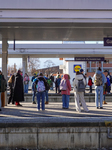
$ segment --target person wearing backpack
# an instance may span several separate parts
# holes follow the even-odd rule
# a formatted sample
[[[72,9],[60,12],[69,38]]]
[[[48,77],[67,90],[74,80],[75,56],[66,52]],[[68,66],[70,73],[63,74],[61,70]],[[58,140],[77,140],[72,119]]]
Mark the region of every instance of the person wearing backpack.
[[[81,112],[81,110],[79,102],[80,101],[85,112],[88,112],[89,111],[87,107],[84,99],[84,95],[85,89],[86,81],[83,75],[83,74],[78,71],[76,74],[75,79],[73,82],[74,92],[75,101],[76,109],[77,112]]]
[[[44,112],[45,108],[45,101],[44,103],[45,97],[45,93],[47,86],[47,82],[45,78],[44,78],[42,73],[40,73],[38,77],[38,80],[36,81],[37,93],[37,110],[40,111],[40,98],[42,98],[42,104],[41,102],[42,106],[42,109]]]
[[[71,88],[70,82],[68,78],[68,75],[66,74],[64,74],[63,77],[62,81],[61,79],[60,88],[62,96],[62,108],[64,109],[68,109],[69,107],[69,99]]]
[[[92,93],[92,87],[93,81],[92,83],[92,78],[89,76],[88,84],[90,88],[90,92],[88,93]]]
[[[99,100],[98,97],[100,93],[100,109],[103,109],[102,105],[103,101],[103,87],[106,82],[106,78],[104,74],[102,72],[100,66],[93,77],[93,79],[95,87],[95,100],[96,108],[99,109]]]

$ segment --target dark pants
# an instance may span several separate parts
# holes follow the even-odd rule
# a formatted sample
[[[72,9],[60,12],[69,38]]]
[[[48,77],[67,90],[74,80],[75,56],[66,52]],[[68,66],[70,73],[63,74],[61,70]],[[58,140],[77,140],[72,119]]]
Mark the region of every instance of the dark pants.
[[[107,86],[107,91],[109,94],[111,89],[110,86]]]
[[[92,86],[90,86],[90,93],[92,93]]]
[[[56,93],[57,93],[58,87],[57,85],[55,88],[56,89]]]
[[[14,103],[13,99],[14,91],[14,90],[11,86],[10,89],[10,93],[8,101],[8,104],[10,104],[11,100],[13,105]]]

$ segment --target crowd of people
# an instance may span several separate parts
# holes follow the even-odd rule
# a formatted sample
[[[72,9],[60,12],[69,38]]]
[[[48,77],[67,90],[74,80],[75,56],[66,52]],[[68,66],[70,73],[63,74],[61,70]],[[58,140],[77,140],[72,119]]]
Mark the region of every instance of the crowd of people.
[[[97,108],[103,109],[103,104],[107,104],[105,98],[106,93],[110,94],[110,86],[112,82],[112,78],[108,71],[106,69],[103,74],[103,71],[102,73],[100,66],[92,78],[89,76],[88,82],[87,84],[86,76],[83,69],[80,69],[80,71],[78,71],[73,79],[73,89],[74,93],[76,110],[77,112],[81,112],[81,107],[80,109],[81,105],[86,113],[87,112],[89,111],[85,102],[84,97],[85,90],[87,85],[90,87],[90,93],[92,93],[92,87],[94,83],[95,89],[95,105],[97,109],[99,109]],[[62,95],[62,109],[69,109],[69,102],[71,87],[69,74],[66,74],[60,75],[58,71],[55,79],[52,73],[49,78],[48,74],[45,76],[41,73],[37,75],[36,76],[35,72],[31,80],[32,84],[32,92],[33,90],[32,99],[32,103],[35,104],[37,100],[37,110],[40,111],[40,107],[44,112],[45,108],[45,104],[49,104],[49,100],[48,93],[49,90],[54,90],[53,85],[54,83],[55,85],[55,92]],[[26,72],[23,78],[22,73],[19,69],[17,73],[17,74],[10,77],[8,81],[9,86],[10,90],[10,96],[9,94],[8,104],[12,103],[11,102],[17,106],[23,106],[19,103],[23,101],[24,101],[24,93],[28,93],[28,88],[30,79],[27,73]],[[1,71],[0,72],[0,93],[6,91],[7,85],[7,83]],[[99,106],[99,101],[98,97],[100,93],[100,104]],[[1,99],[0,100],[0,112],[1,110]],[[36,100],[35,102],[35,98],[36,96]],[[40,105],[41,102],[41,107]],[[0,97],[1,98],[1,94]]]

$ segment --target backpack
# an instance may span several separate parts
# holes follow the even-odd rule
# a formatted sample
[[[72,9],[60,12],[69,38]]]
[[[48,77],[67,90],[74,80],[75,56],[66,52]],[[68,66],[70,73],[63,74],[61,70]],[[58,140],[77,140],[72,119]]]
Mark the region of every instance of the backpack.
[[[45,87],[44,82],[43,80],[39,81],[41,80],[38,80],[37,87],[37,92],[44,92],[45,91]]]
[[[102,74],[96,74],[95,77],[94,85],[97,86],[101,86],[103,84],[102,79]]]
[[[62,79],[60,85],[60,90],[62,91],[66,91],[67,89],[67,84],[65,79]]]
[[[82,78],[82,80],[78,80],[77,92],[85,92],[85,86],[83,80]]]

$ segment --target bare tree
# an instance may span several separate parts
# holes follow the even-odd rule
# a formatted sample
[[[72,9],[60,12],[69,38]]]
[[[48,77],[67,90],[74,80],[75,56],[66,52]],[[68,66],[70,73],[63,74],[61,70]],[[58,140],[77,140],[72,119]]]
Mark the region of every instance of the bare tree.
[[[8,65],[8,75],[11,76],[9,75],[17,72],[17,66],[14,62],[14,66],[13,64],[12,66]]]
[[[28,70],[29,74],[33,75],[36,71],[37,70],[40,68],[40,62],[39,58],[30,58],[28,65]]]
[[[47,68],[46,73],[47,74],[50,76],[50,72],[51,74],[53,70],[53,66],[55,66],[55,64],[51,61],[53,60],[47,60],[44,62],[44,66]]]

